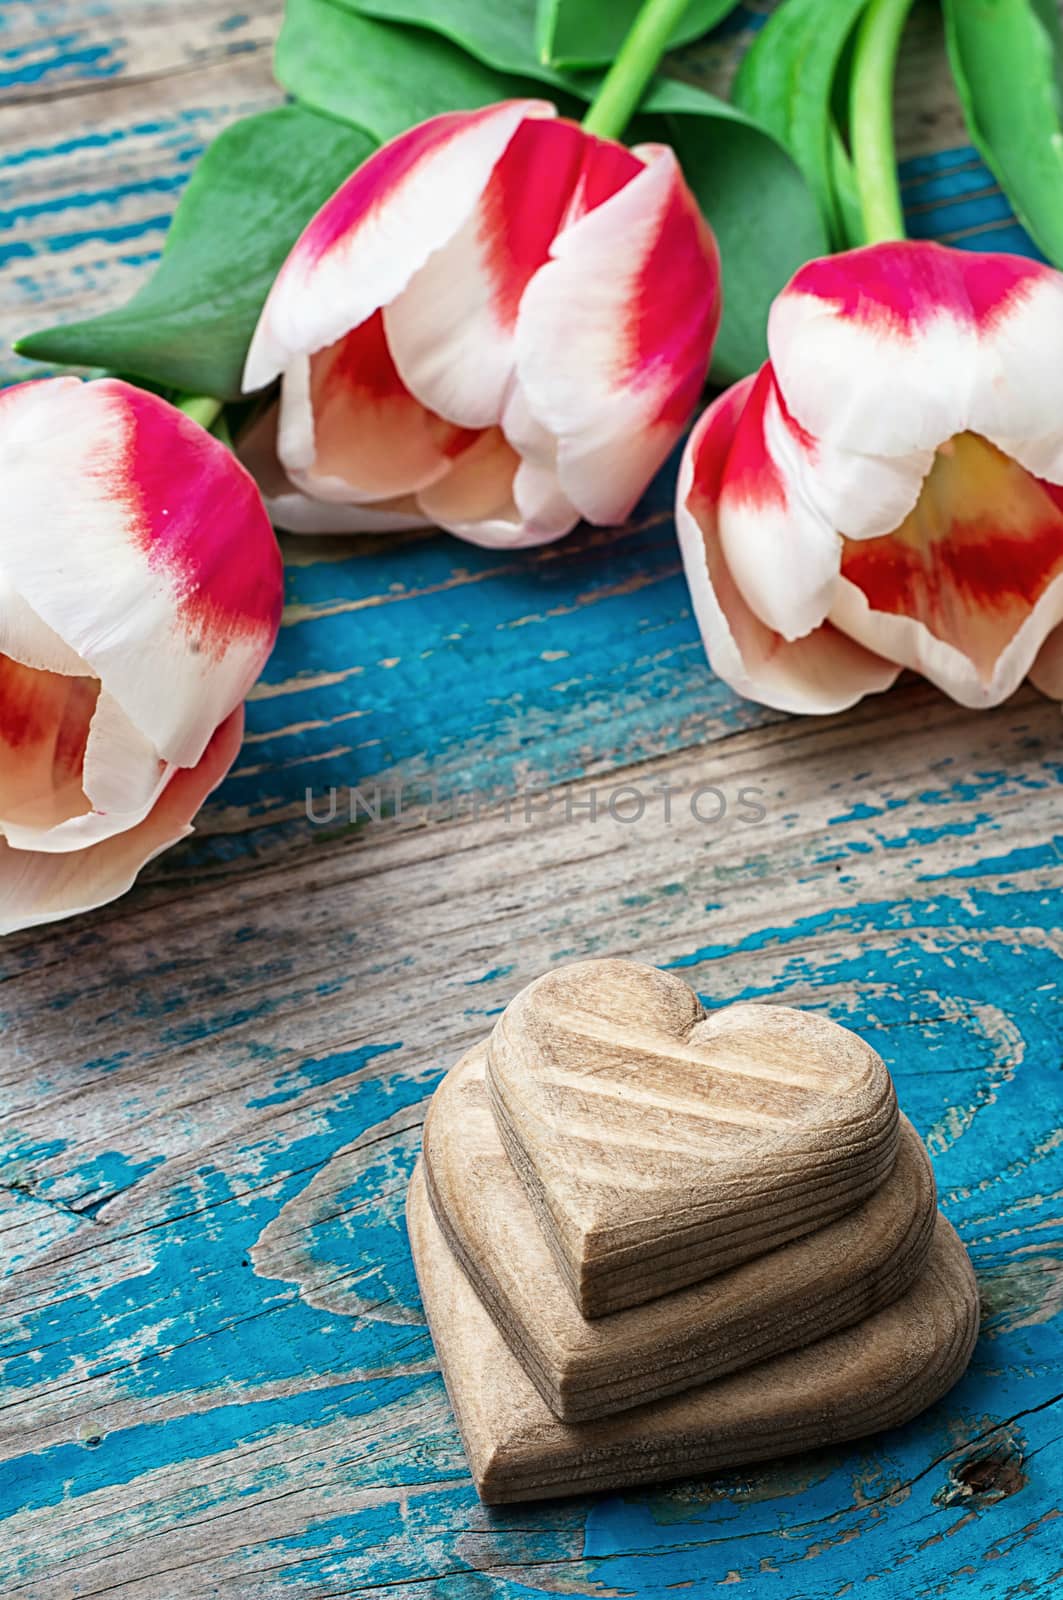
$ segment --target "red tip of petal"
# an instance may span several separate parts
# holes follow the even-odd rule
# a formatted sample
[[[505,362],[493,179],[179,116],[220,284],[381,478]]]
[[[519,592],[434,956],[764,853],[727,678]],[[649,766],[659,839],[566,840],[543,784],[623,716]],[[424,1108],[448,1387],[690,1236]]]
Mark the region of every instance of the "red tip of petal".
[[[549,259],[551,244],[563,228],[607,200],[642,169],[642,163],[623,145],[589,135],[572,122],[533,119],[523,122],[496,167],[483,197],[479,235],[492,283],[493,303],[501,325],[511,329],[515,324],[522,295],[533,274]]]
[[[688,447],[693,457],[691,486],[688,497],[688,504],[696,516],[699,507],[714,509],[719,499],[730,452],[741,415],[751,392],[760,375],[752,375],[737,383],[716,399],[700,418],[692,433]]]
[[[428,155],[443,149],[461,134],[481,123],[492,121],[505,106],[512,106],[515,102],[499,102],[471,112],[447,112],[419,123],[385,144],[357,169],[325,204],[308,225],[295,250],[304,263],[316,261],[362,221],[386,192],[389,201]],[[528,102],[529,111],[541,103]]]
[[[312,262],[317,260],[349,231],[373,207],[383,190],[396,190],[430,151],[444,147],[465,128],[493,112],[495,107],[474,113],[454,112],[446,113],[416,125],[381,147],[352,174],[318,212],[304,231],[297,248],[303,258]]]
[[[1051,270],[1033,260],[1005,254],[956,251],[928,241],[902,241],[872,245],[811,262],[800,268],[784,293],[806,294],[830,302],[838,315],[872,327],[879,325],[891,332],[913,333],[946,311],[957,320],[987,331],[1019,297]]]
[[[261,635],[271,642],[278,629],[283,598],[283,571],[278,547],[255,482],[224,445],[157,396],[111,380],[107,387],[120,392],[127,432],[121,461],[110,486],[113,497],[127,507],[135,534],[153,568],[165,571],[173,584],[182,619],[200,648],[219,656],[234,638]]]
[[[705,380],[721,314],[721,284],[719,256],[715,238],[676,166],[675,179],[658,225],[657,237],[643,264],[632,305],[628,333],[628,361],[631,375],[639,381],[656,382],[663,370],[674,378],[664,389],[659,410],[651,420],[655,424],[682,428],[696,405]]]
[[[741,413],[733,424],[734,431],[722,479],[720,492],[751,507],[784,507],[787,502],[786,489],[777,467],[768,451],[764,431],[764,412],[768,399],[776,385],[770,364],[766,363],[755,377],[749,380]]]

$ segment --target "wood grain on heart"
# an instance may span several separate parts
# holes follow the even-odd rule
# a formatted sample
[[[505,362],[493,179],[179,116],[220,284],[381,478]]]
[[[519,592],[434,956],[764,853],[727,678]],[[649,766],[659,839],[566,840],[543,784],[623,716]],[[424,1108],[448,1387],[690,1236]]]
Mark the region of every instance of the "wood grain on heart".
[[[461,1060],[437,1088],[424,1128],[424,1174],[437,1223],[494,1321],[554,1414],[572,1422],[633,1407],[807,1343],[868,1316],[904,1293],[924,1267],[933,1229],[936,1197],[930,1160],[914,1127],[902,1116],[900,1142],[892,1173],[868,1198],[836,1221],[707,1280],[588,1322],[575,1306],[499,1138],[484,1084],[486,1048],[480,1044]]]
[[[525,1500],[695,1474],[859,1437],[898,1424],[918,1414],[955,1383],[966,1366],[977,1335],[979,1294],[966,1252],[949,1223],[939,1213],[926,1266],[905,1295],[858,1324],[809,1345],[653,1403],[589,1422],[563,1422],[555,1417],[505,1343],[438,1228],[419,1163],[408,1191],[407,1222],[418,1278],[444,1376],[478,1492],[487,1503]]]
[[[488,1040],[487,1085],[500,1134],[576,1303],[589,1318],[634,1305],[727,1269],[834,1220],[873,1191],[893,1166],[898,1140],[898,1112],[892,1082],[880,1057],[856,1035],[821,1016],[773,1005],[735,1004],[708,1015],[686,983],[653,967],[614,958],[560,967],[531,983],[507,1007]]]

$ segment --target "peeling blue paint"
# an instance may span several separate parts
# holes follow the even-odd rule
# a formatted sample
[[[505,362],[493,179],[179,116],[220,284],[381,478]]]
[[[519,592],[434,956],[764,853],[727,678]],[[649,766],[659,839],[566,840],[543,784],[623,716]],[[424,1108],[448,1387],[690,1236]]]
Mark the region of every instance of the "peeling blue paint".
[[[327,1057],[311,1058],[300,1061],[298,1067],[285,1072],[276,1079],[274,1092],[266,1096],[248,1100],[248,1105],[256,1109],[272,1105],[283,1104],[298,1097],[310,1086],[328,1083],[356,1072],[380,1055],[402,1048],[401,1041],[362,1046],[356,1049],[340,1051]]]
[[[88,45],[77,48],[77,34],[51,40],[52,53],[38,59],[23,59],[40,47],[20,48],[0,52],[0,59],[14,64],[7,70],[0,69],[0,91],[38,84],[62,75],[103,79],[112,78],[122,71],[123,61],[115,56],[113,45]]]
[[[1049,1197],[1058,1190],[1063,1098],[1058,879],[1061,838],[986,855],[1007,803],[1063,783],[1058,757],[1031,743],[1027,769],[962,772],[942,760],[916,798],[943,811],[937,826],[908,826],[911,793],[879,793],[869,769],[831,800],[835,843],[801,868],[848,865],[949,839],[968,842],[969,863],[918,878],[933,898],[876,901],[867,886],[846,901],[856,871],[829,875],[841,903],[728,943],[708,940],[671,957],[714,1005],[738,998],[797,998],[860,1030],[888,1061],[907,1111],[930,1143],[943,1202],[979,1265],[987,1330],[961,1388],[917,1424],[869,1443],[647,1492],[485,1512],[474,1500],[423,1324],[402,1219],[403,1188],[417,1149],[421,1104],[449,1062],[402,1070],[398,1042],[350,1043],[303,1061],[275,1041],[281,1007],[325,1005],[348,992],[342,947],[325,977],[307,976],[249,920],[232,941],[250,976],[291,978],[283,1002],[257,993],[242,971],[198,976],[190,998],[179,962],[154,969],[166,983],[129,1001],[152,1024],[159,1052],[215,1049],[219,1092],[251,1060],[267,1090],[246,1104],[272,1114],[231,1149],[228,1127],[159,1189],[148,1076],[120,1049],[99,1049],[80,1069],[137,1108],[102,1152],[75,1133],[27,1142],[9,1116],[0,1185],[18,1216],[44,1217],[43,1248],[62,1247],[63,1298],[43,1309],[21,1300],[4,1308],[5,1405],[33,1397],[45,1415],[63,1394],[85,1409],[78,1435],[0,1465],[0,1514],[74,1504],[87,1524],[100,1514],[91,1494],[128,1485],[115,1513],[133,1542],[131,1515],[175,1463],[201,1463],[203,1505],[246,1513],[260,1493],[288,1494],[291,1462],[331,1448],[336,1510],[268,1543],[275,1592],[344,1592],[396,1583],[494,1600],[555,1593],[707,1596],[728,1585],[784,1600],[879,1592],[890,1600],[947,1589],[951,1600],[981,1600],[1007,1583],[1016,1593],[1058,1569],[1059,1326],[1053,1289],[1061,1232]],[[705,665],[669,522],[675,462],[647,495],[635,533],[579,536],[547,551],[500,555],[432,537],[298,553],[288,572],[289,620],[247,721],[251,737],[216,803],[250,810],[260,828],[198,842],[161,863],[175,878],[269,846],[279,812],[298,812],[307,787],[437,779],[442,793],[509,792],[540,776],[554,785],[675,751],[777,719],[726,691]],[[87,240],[99,246],[100,272],[147,267],[170,205],[219,113],[194,108],[119,130],[92,130],[1,157],[0,261],[32,260],[15,282],[31,304],[40,257],[56,272]],[[903,163],[912,232],[963,232],[958,244],[1031,249],[971,150]],[[952,1452],[1016,1412],[1025,1483],[1007,1498],[939,1518]],[[125,139],[154,139],[168,163],[158,176],[67,198],[24,201],[35,164],[83,152],[119,152]],[[87,47],[61,23],[47,50],[6,52],[0,85],[107,77],[120,71],[118,45]],[[451,1001],[492,999],[464,1013],[486,1023],[502,1010],[512,964],[485,964],[482,973],[452,975]],[[39,1588],[37,1541],[0,1540],[0,1580],[11,1593]],[[239,1486],[213,1468],[223,1453],[273,1441],[281,1464],[247,1468]],[[48,1003],[72,1026],[84,1001],[68,969],[58,968]],[[627,898],[634,923],[688,886],[636,884]],[[152,1227],[106,1202],[141,1184],[152,1193]],[[136,1406],[134,1423],[97,1432],[97,1404],[108,1395]],[[72,209],[93,225],[42,239],[41,219]],[[1047,1286],[1036,1304],[1011,1292],[1013,1274],[1042,1272]],[[582,952],[598,933],[559,927],[557,938]],[[744,890],[722,877],[707,919]],[[155,192],[167,203],[148,218],[129,214]],[[763,17],[742,7],[727,26],[752,27]],[[21,1264],[36,1233],[15,1230]],[[271,1231],[291,1222],[272,1256]]]

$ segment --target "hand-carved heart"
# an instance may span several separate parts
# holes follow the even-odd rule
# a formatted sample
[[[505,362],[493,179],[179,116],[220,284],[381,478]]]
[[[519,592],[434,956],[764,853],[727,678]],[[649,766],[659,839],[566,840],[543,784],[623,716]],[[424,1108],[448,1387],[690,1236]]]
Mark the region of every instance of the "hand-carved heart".
[[[432,1209],[447,1242],[500,1331],[556,1417],[577,1422],[638,1406],[816,1340],[865,1318],[905,1293],[925,1265],[935,1219],[935,1186],[929,1159],[913,1126],[903,1117],[896,1163],[882,1185],[846,1215],[755,1259],[657,1299],[589,1321],[579,1314],[536,1222],[532,1207],[500,1141],[485,1090],[486,1045],[476,1046],[452,1069],[434,1095],[424,1127],[423,1169]]]
[[[796,1350],[668,1398],[590,1422],[564,1423],[555,1417],[501,1337],[440,1232],[418,1166],[410,1183],[406,1219],[418,1278],[444,1376],[478,1492],[489,1504],[592,1491],[709,1471],[814,1448],[897,1426],[928,1406],[958,1380],[969,1359],[978,1329],[978,1290],[965,1250],[949,1223],[939,1214],[924,1271],[906,1293],[859,1324]]]
[[[709,1015],[683,981],[646,965],[606,959],[560,967],[529,985],[510,1003],[488,1041],[487,1082],[500,1134],[580,1311],[592,1317],[633,1305],[710,1276],[822,1226],[850,1210],[882,1181],[897,1154],[898,1112],[890,1076],[878,1055],[858,1037],[822,1016],[772,1005],[736,1004]]]

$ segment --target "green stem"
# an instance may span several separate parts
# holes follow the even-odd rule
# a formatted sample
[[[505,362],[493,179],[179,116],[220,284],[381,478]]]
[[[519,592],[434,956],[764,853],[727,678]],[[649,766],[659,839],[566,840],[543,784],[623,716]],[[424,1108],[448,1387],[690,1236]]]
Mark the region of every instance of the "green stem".
[[[840,241],[835,248],[848,248],[862,244],[864,235],[863,222],[851,156],[840,131],[832,117],[828,129],[829,155],[833,209],[832,227],[835,237]]]
[[[850,138],[865,239],[868,243],[905,238],[905,229],[896,162],[893,129],[893,83],[900,38],[912,0],[871,0],[858,30],[852,64],[850,96]]]
[[[178,409],[198,423],[209,431],[223,409],[223,401],[210,396],[185,395],[174,402]]]
[[[621,137],[661,59],[690,0],[644,0],[633,24],[583,120],[584,130],[600,137],[617,139]]]

